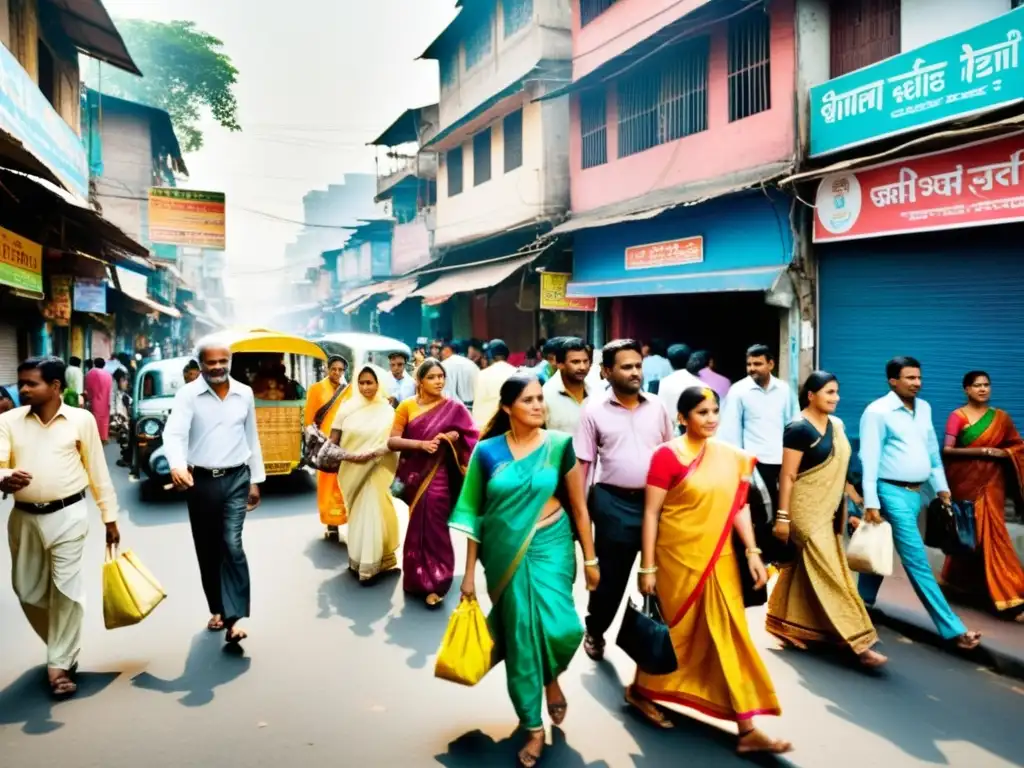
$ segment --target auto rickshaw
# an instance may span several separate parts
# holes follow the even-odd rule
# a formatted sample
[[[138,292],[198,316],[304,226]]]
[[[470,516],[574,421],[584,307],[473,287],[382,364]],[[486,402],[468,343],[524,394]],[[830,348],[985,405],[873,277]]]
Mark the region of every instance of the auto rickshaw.
[[[170,482],[170,468],[162,443],[163,431],[177,391],[185,385],[184,368],[191,359],[186,356],[149,362],[138,371],[133,389],[129,427],[129,443],[127,459],[133,475],[144,481],[139,490],[144,499],[158,496],[161,488]]]
[[[226,345],[232,353],[231,376],[252,387],[256,402],[256,419],[266,474],[270,476],[289,475],[302,465],[304,414],[307,387],[316,381],[315,364],[323,365],[328,357],[320,346],[304,338],[259,328],[222,331],[200,340],[197,349],[212,338]]]

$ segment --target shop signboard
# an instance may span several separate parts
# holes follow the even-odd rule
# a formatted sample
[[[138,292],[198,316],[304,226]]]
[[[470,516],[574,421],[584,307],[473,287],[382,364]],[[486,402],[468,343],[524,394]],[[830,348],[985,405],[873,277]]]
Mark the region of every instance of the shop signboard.
[[[154,187],[149,190],[149,239],[151,243],[206,248],[224,251],[226,244],[226,200],[225,193],[164,187]]]
[[[88,184],[89,174],[86,152],[81,139],[56,111],[18,61],[5,46],[0,45],[0,130],[14,137],[33,156],[48,169],[72,192],[82,199],[88,198]]]
[[[107,310],[106,300],[107,296],[107,285],[106,281],[81,278],[75,278],[73,296],[73,307],[74,311],[105,314]]]
[[[1020,70],[1020,50],[1024,28],[1024,8],[1019,8],[973,28],[841,76],[811,89],[810,157],[818,157],[874,141],[1011,105],[1024,100],[1024,77]]]
[[[73,277],[65,275],[53,275],[50,279],[50,293],[48,299],[43,308],[43,317],[61,327],[67,327],[70,323],[72,312],[72,287]]]
[[[572,277],[570,273],[550,272],[543,272],[539,274],[541,278],[540,305],[541,310],[566,311],[580,311],[593,312],[597,310],[597,298],[567,297],[567,291],[568,283]]]
[[[6,229],[0,228],[0,283],[20,290],[43,294],[42,261],[42,246]]]
[[[1004,223],[1024,220],[1024,132],[1012,136],[976,143],[952,150],[913,157],[852,172],[832,174],[822,180],[817,191],[814,242],[828,242],[906,233],[944,230]]]
[[[703,236],[691,237],[629,247],[625,249],[625,269],[630,270],[666,267],[700,263],[704,261]]]

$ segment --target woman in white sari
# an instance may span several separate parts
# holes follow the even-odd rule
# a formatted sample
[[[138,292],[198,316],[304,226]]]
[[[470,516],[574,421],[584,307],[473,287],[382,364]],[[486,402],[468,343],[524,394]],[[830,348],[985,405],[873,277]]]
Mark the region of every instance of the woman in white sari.
[[[394,410],[380,384],[382,370],[367,364],[360,370],[356,379],[357,391],[340,408],[332,425],[330,440],[344,449],[344,457],[337,475],[348,516],[347,544],[350,570],[364,583],[397,565],[396,552],[399,542],[399,525],[390,489],[395,477],[399,456],[386,448],[394,420]]]

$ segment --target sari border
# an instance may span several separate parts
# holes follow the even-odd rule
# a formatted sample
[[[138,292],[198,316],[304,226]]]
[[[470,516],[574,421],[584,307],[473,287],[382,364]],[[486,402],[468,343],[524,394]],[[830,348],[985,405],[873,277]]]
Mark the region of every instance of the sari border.
[[[765,628],[768,633],[780,639],[784,640],[790,637],[836,647],[849,647],[854,653],[859,654],[871,648],[879,642],[877,631],[873,626],[870,630],[865,630],[850,638],[845,638],[834,632],[829,632],[808,627],[768,614],[766,617]]]
[[[781,707],[764,707],[744,712],[730,711],[699,697],[686,694],[655,691],[636,685],[636,690],[645,698],[653,702],[660,701],[690,708],[706,716],[722,720],[734,722],[750,719],[759,716],[781,716]]]
[[[480,543],[480,540],[474,531],[468,526],[455,522],[449,522],[448,527],[465,535],[470,539],[478,544]]]
[[[959,447],[969,447],[982,438],[995,425],[998,418],[999,409],[990,406],[984,415],[972,424],[967,420],[967,415],[962,408],[957,409],[963,416],[966,424],[961,430],[957,439],[959,443],[974,428],[978,427],[984,422],[988,421],[978,434],[973,436],[969,442],[963,441]]]
[[[748,474],[742,477],[721,535],[711,558],[694,589],[686,599],[674,618],[670,626],[675,627],[685,616],[702,594],[707,581],[714,569],[729,538],[734,526],[735,519],[745,504],[752,476]],[[753,465],[749,470],[753,473]]]

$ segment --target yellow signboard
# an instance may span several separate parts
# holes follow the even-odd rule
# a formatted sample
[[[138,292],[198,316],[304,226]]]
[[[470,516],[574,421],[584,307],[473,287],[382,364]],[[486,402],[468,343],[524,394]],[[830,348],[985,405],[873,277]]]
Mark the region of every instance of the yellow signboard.
[[[149,238],[151,243],[224,250],[226,243],[226,202],[224,193],[172,188],[150,188],[149,199]]]
[[[585,311],[592,312],[597,310],[597,298],[567,297],[567,285],[571,277],[571,273],[541,272],[540,308],[544,310],[567,311]]]
[[[38,293],[43,293],[42,268],[42,246],[6,229],[0,228],[0,283],[22,290]]]

